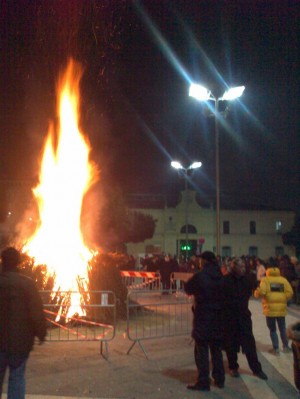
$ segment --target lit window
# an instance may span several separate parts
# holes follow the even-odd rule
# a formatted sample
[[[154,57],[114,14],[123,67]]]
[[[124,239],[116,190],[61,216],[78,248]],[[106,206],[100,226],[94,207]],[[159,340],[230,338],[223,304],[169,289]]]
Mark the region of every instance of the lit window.
[[[276,221],[276,231],[278,234],[282,233],[282,222],[280,221]]]

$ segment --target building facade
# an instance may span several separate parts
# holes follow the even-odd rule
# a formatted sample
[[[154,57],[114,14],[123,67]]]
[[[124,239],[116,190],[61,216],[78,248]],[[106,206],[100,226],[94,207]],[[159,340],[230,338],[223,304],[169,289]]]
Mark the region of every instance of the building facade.
[[[189,257],[193,254],[197,255],[206,250],[216,252],[216,211],[211,207],[202,207],[197,200],[196,191],[186,190],[181,193],[180,201],[170,206],[163,196],[155,196],[150,200],[136,201],[130,206],[132,210],[152,216],[156,223],[155,231],[153,237],[140,243],[127,243],[127,252],[137,257],[143,257],[147,254],[160,254],[167,253],[172,255]],[[291,211],[267,210],[240,210],[220,209],[220,248],[222,257],[248,255],[256,256],[262,259],[285,254],[295,256],[295,251],[293,247],[282,245],[282,234],[291,230],[295,221],[295,213]],[[35,211],[36,205],[33,200],[31,189],[32,181],[21,181],[11,180],[2,182],[1,187],[6,188],[1,195],[0,208],[0,245],[4,246],[7,242],[13,243],[15,238],[19,236],[30,237],[36,228]]]
[[[216,252],[216,211],[211,208],[203,208],[197,202],[195,192],[190,189],[181,193],[181,200],[175,207],[147,208],[135,208],[136,211],[150,215],[156,220],[155,232],[152,238],[136,244],[128,243],[127,248],[128,253],[138,257],[147,254],[167,253],[178,256],[182,255],[187,256],[196,255],[206,250]],[[282,244],[282,234],[291,230],[294,223],[295,213],[291,211],[261,210],[220,210],[220,248],[222,257],[247,255],[256,256],[262,259],[286,254],[290,256],[295,254],[294,248]]]

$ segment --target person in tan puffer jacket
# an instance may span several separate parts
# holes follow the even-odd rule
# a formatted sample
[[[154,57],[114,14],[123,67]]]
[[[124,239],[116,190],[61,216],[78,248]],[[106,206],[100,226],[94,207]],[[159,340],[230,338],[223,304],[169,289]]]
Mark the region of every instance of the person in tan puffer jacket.
[[[288,280],[280,275],[280,271],[278,267],[268,267],[266,271],[266,276],[261,281],[259,287],[255,290],[254,295],[257,298],[261,297],[262,299],[263,313],[266,317],[267,326],[269,330],[273,348],[270,352],[276,355],[280,355],[279,348],[279,341],[276,328],[276,323],[277,323],[283,347],[283,352],[290,352],[291,350],[288,345],[288,339],[286,333],[286,328],[285,317],[287,313],[287,302],[293,297],[293,290]]]

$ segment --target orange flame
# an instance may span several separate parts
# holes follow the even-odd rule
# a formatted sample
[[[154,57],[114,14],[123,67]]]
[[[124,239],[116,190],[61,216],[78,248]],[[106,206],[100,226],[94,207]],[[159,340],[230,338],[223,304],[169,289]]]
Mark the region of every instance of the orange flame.
[[[77,292],[87,288],[87,270],[88,262],[92,256],[92,251],[85,246],[80,225],[82,203],[85,194],[97,178],[97,170],[89,160],[90,147],[88,141],[80,131],[78,124],[79,114],[79,85],[82,74],[82,70],[78,64],[71,60],[59,82],[57,90],[58,104],[58,125],[56,133],[53,123],[49,128],[41,162],[41,167],[38,186],[33,189],[39,210],[40,222],[38,229],[29,240],[25,248],[38,264],[46,264],[49,274],[54,277],[54,292],[65,291],[71,293],[67,302],[71,304],[67,316],[71,316],[76,313],[80,315],[84,314],[81,305],[83,301],[80,294],[72,293],[73,290]],[[61,308],[60,312],[66,312]]]

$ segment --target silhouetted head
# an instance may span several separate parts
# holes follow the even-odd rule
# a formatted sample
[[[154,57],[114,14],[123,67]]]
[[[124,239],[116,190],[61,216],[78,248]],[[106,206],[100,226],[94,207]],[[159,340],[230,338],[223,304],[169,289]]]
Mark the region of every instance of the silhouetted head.
[[[203,252],[200,256],[200,257],[204,262],[203,261],[204,265],[206,263],[217,263],[217,259],[214,253],[210,251],[207,251]]]
[[[233,258],[230,263],[230,268],[231,272],[237,276],[241,276],[245,275],[246,271],[246,266],[244,260],[240,258]]]
[[[21,263],[21,259],[20,252],[13,247],[8,247],[2,251],[1,255],[2,267],[2,272],[16,270],[19,263],[20,264]]]

